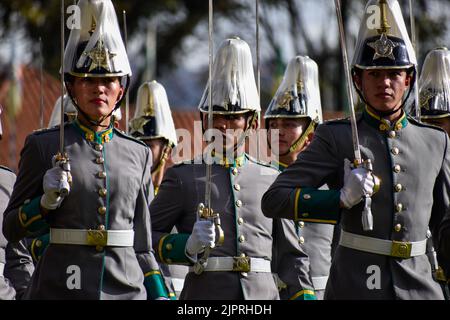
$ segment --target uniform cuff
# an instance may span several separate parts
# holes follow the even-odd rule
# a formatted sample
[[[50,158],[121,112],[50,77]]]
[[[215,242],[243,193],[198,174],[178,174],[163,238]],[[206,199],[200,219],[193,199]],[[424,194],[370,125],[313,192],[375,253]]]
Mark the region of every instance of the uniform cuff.
[[[294,216],[295,222],[300,220],[306,222],[332,224],[337,224],[339,220],[341,208],[340,207],[340,192],[337,190],[320,190],[313,188],[296,188],[292,194],[295,209]]]
[[[314,290],[304,290],[300,291],[290,298],[289,300],[317,300]]]
[[[154,300],[158,298],[169,298],[169,296],[162,277],[160,271],[157,270],[146,273],[144,276],[144,285],[146,289],[147,293],[148,300]]]
[[[41,196],[39,196],[30,201],[29,200],[25,201],[24,205],[19,209],[19,221],[22,227],[28,231],[33,233],[48,227],[48,225],[42,215],[40,205]]]
[[[159,257],[161,261],[166,264],[191,264],[191,262],[186,255],[185,252],[186,243],[189,236],[189,234],[168,234],[159,240],[158,251]]]
[[[49,243],[49,233],[47,233],[43,235],[33,239],[31,243],[30,252],[32,256],[34,261],[37,262],[39,261],[46,249]]]

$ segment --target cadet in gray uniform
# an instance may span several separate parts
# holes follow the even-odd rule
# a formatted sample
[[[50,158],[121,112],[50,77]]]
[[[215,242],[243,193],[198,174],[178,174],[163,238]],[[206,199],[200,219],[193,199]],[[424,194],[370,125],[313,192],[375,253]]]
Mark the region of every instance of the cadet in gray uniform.
[[[8,243],[0,231],[0,300],[5,300],[20,299],[24,293],[27,287],[34,269],[33,263],[30,255],[23,241],[15,243]],[[8,168],[0,165],[0,226],[3,226],[3,213],[6,208],[11,195],[16,177],[14,173]],[[2,138],[2,127],[0,122],[0,141]],[[0,105],[0,116],[2,112]]]
[[[152,165],[151,172],[154,189],[156,195],[164,175],[166,168],[166,163],[173,149],[177,144],[177,137],[173,120],[166,92],[163,86],[155,80],[143,83],[138,90],[136,105],[136,109],[134,117],[130,122],[130,134],[145,143],[150,147],[154,161]],[[185,276],[188,271],[186,266],[160,264],[167,287],[173,289],[169,294],[173,300],[180,294],[183,286]]]
[[[318,124],[322,122],[322,112],[318,76],[318,65],[308,57],[297,56],[289,62],[282,81],[264,116],[266,127],[269,131],[269,143],[276,154],[278,161],[274,164],[282,171],[297,159],[298,155],[310,142]],[[331,251],[334,229],[334,225],[324,224],[306,223],[301,221],[296,224],[299,243],[308,254],[310,261],[310,272],[317,299],[323,299],[325,289],[331,264]],[[283,300],[285,293],[285,289],[281,289],[280,296]],[[279,135],[272,134],[273,130],[279,130]]]
[[[307,255],[303,252],[298,243],[294,223],[283,219],[270,219],[263,216],[260,205],[262,195],[277,175],[277,170],[256,161],[243,152],[243,138],[256,127],[256,115],[260,107],[253,71],[250,47],[241,39],[225,39],[220,46],[213,64],[211,83],[213,121],[212,125],[215,144],[209,144],[203,155],[189,163],[176,165],[167,170],[159,191],[151,205],[153,244],[162,262],[191,265],[190,271],[186,277],[180,299],[222,299],[231,300],[254,299],[279,299],[279,293],[271,272],[271,259],[277,259],[278,275],[288,286],[289,299],[314,299],[314,293],[309,274],[309,263]],[[209,220],[199,219],[198,214],[205,211],[199,204],[205,201],[206,172],[207,163],[211,163],[211,208],[220,215],[220,228]],[[199,105],[204,126],[209,104],[209,84]],[[170,233],[175,225],[179,234]],[[205,258],[208,251],[210,257]]]
[[[442,130],[417,122],[406,115],[402,108],[404,94],[413,83],[416,61],[398,3],[394,0],[380,1],[380,10],[372,10],[379,2],[370,0],[362,23],[353,65],[354,82],[366,106],[363,112],[357,115],[358,134],[363,160],[370,159],[373,165],[373,174],[362,166],[351,170],[349,162],[354,160],[350,120],[333,121],[319,126],[310,145],[301,153],[296,161],[280,175],[263,197],[262,208],[265,216],[326,223],[336,223],[340,221],[342,227],[339,245],[334,255],[324,299],[443,299],[442,290],[432,277],[430,264],[425,254],[428,228],[434,232],[444,213],[449,210],[450,182],[449,178],[450,160],[448,149],[448,137]],[[371,195],[371,208],[373,216],[373,229],[363,228],[362,219],[364,204],[361,199],[367,195]],[[376,181],[374,174],[381,179],[381,185],[375,194]],[[323,191],[316,189],[326,182],[331,190]],[[374,21],[381,21],[381,25],[374,26]],[[385,26],[385,17],[390,27]]]
[[[112,2],[108,0],[100,2],[80,0],[78,4],[81,12],[81,29],[71,29],[64,59],[66,86],[78,113],[76,121],[64,124],[64,150],[66,154],[55,158],[59,148],[59,128],[44,130],[28,136],[21,154],[18,177],[5,216],[3,230],[7,240],[16,241],[50,227],[50,243],[38,263],[27,294],[30,299],[148,299],[167,298],[167,293],[152,249],[149,204],[154,195],[150,175],[151,155],[147,146],[115,129],[110,116],[118,106],[126,90],[125,80],[129,81],[131,71]],[[71,168],[63,162],[69,160]]]

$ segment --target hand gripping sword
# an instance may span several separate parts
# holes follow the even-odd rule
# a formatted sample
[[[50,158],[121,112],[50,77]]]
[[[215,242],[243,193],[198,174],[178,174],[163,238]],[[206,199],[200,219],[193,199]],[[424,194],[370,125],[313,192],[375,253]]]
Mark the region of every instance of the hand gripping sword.
[[[65,39],[64,35],[65,27],[65,11],[64,0],[61,0],[61,100],[60,132],[60,143],[59,152],[55,156],[55,161],[62,169],[68,173],[68,180],[60,180],[59,191],[61,197],[65,197],[69,193],[70,187],[69,183],[71,182],[70,167],[69,158],[67,154],[64,150],[64,95],[65,91],[64,80],[64,47]]]
[[[220,217],[219,213],[213,211],[211,207],[211,186],[212,164],[209,158],[207,159],[206,166],[205,204],[200,203],[198,207],[198,219],[205,219],[210,220],[214,223],[218,236],[215,243],[215,247],[221,246],[224,241],[224,233],[221,227]],[[213,33],[213,0],[209,0],[209,72],[208,113],[208,129],[212,128],[213,122],[212,88],[212,73],[213,51],[212,35]],[[194,265],[194,272],[198,275],[202,273],[206,267],[208,258],[213,247],[206,247],[202,256]]]
[[[352,131],[352,138],[354,154],[355,158],[354,163],[354,167],[362,167],[367,169],[372,175],[373,168],[370,159],[363,161],[361,155],[356,118],[354,108],[353,94],[351,85],[351,81],[348,58],[346,46],[345,35],[340,0],[335,0],[335,5],[338,22],[342,55],[347,87],[347,93],[350,104],[349,108],[350,110],[350,119]],[[362,224],[364,232],[373,230],[373,216],[371,210],[371,206],[372,200],[370,194],[364,194],[364,208],[362,214]]]

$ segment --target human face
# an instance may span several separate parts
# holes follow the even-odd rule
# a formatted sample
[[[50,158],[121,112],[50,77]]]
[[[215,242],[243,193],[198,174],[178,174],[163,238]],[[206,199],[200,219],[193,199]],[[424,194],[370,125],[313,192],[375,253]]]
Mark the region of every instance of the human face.
[[[222,144],[226,151],[227,150],[235,146],[238,140],[241,136],[247,127],[247,123],[249,115],[247,114],[239,114],[229,115],[213,114],[213,123],[212,128],[220,131],[223,140]],[[203,119],[205,124],[207,124],[208,116],[209,115],[205,114]],[[204,126],[207,127],[207,125]]]
[[[150,139],[145,141],[145,143],[149,146],[152,153],[153,162],[153,166],[154,165],[158,162],[161,157],[164,147],[164,143],[163,139]]]
[[[365,99],[371,107],[381,112],[388,112],[396,109],[402,105],[403,97],[410,84],[411,76],[407,74],[406,70],[398,69],[370,69],[368,70],[363,70],[360,77],[356,76],[356,83],[361,90]]]
[[[272,144],[278,144],[278,151],[280,155],[287,154],[292,145],[300,138],[308,125],[309,119],[305,118],[275,118],[269,120],[268,126],[269,126],[268,130],[269,138]],[[272,133],[274,129],[279,129],[279,134],[277,135]],[[272,149],[276,151],[276,148]]]
[[[73,82],[70,87],[72,96],[73,96],[78,106],[83,112],[89,116],[91,120],[98,121],[109,115],[114,109],[117,102],[122,96],[123,92],[123,88],[121,85],[118,77],[87,77],[85,78],[75,77]]]
[[[450,117],[447,117],[443,118],[435,118],[423,119],[424,122],[437,126],[441,128],[446,131],[449,136],[450,134]]]

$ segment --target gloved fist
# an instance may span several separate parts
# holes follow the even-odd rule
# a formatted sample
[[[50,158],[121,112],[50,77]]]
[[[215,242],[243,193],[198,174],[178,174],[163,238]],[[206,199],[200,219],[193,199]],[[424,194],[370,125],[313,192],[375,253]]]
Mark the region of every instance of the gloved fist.
[[[43,179],[43,186],[44,194],[41,198],[40,204],[44,208],[48,210],[54,210],[60,206],[65,196],[61,196],[60,191],[62,188],[66,189],[68,194],[70,190],[69,178],[70,172],[65,171],[57,164],[46,172]]]
[[[198,220],[194,225],[192,232],[187,241],[186,246],[186,253],[191,257],[196,255],[204,250],[204,248],[208,246],[212,248],[215,246],[215,226],[213,222],[208,220]]]
[[[351,169],[351,163],[348,159],[344,159],[344,185],[340,191],[340,200],[345,208],[349,209],[359,203],[366,194],[371,196],[374,190],[375,182],[374,176],[366,168],[362,168]]]

